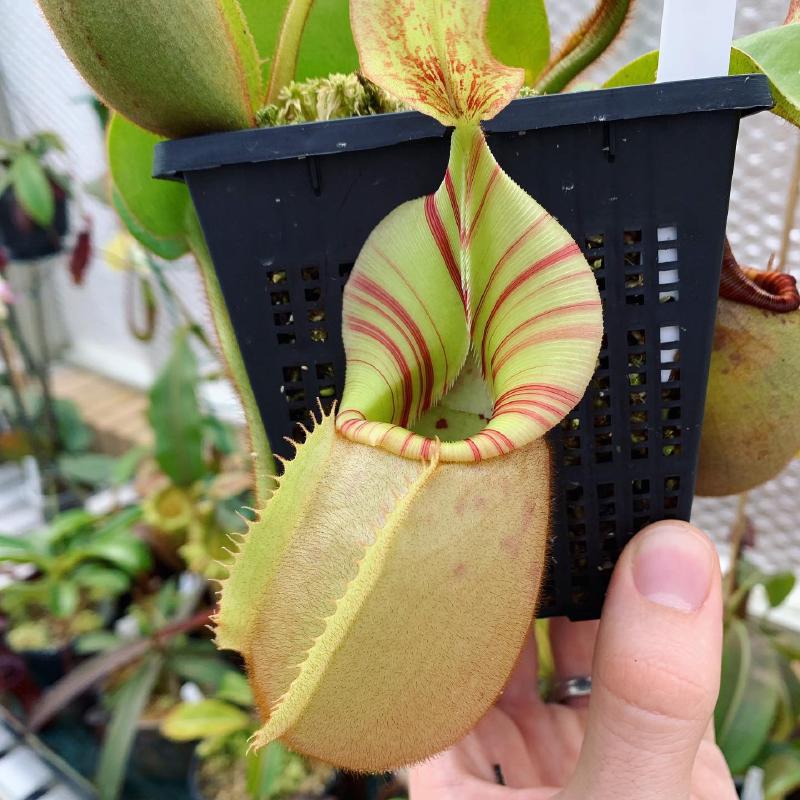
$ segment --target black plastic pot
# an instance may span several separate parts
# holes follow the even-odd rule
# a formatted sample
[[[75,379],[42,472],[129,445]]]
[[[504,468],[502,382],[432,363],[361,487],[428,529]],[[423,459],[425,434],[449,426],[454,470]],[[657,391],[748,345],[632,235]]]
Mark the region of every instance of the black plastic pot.
[[[740,119],[773,104],[764,76],[741,76],[516,100],[486,127],[491,148],[503,168],[567,227],[592,261],[604,303],[607,332],[595,381],[563,430],[554,432],[557,485],[549,577],[540,614],[597,617],[615,559],[633,533],[651,521],[669,517],[688,519],[691,508],[733,163]],[[443,177],[448,154],[448,131],[419,113],[399,114],[207,136],[157,145],[154,175],[186,180],[212,255],[269,437],[277,453],[292,454],[282,437],[291,433],[322,393],[328,406],[342,391],[345,365],[341,337],[341,292],[360,249],[374,225],[402,202],[434,191]]]
[[[47,228],[39,226],[28,216],[17,201],[13,191],[9,188],[0,197],[0,245],[6,248],[11,259],[17,261],[29,261],[41,259],[59,253],[63,248],[62,241],[68,230],[67,197],[62,188],[53,184],[55,199],[55,212],[52,224]]]

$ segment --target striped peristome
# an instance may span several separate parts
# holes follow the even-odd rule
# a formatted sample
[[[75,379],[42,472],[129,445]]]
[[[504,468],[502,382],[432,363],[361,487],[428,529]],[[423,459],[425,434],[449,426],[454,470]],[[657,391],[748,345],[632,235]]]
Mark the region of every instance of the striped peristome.
[[[336,427],[348,438],[412,458],[429,458],[433,440],[412,432],[414,422],[441,399],[458,375],[470,350],[475,354],[493,401],[492,416],[482,431],[463,440],[441,443],[440,460],[470,462],[501,455],[536,439],[560,421],[579,402],[594,369],[602,332],[601,302],[591,270],[571,236],[498,166],[478,125],[460,124],[454,131],[449,165],[443,182],[436,194],[404,204],[374,229],[359,257],[344,295],[344,342],[348,358],[347,381]]]

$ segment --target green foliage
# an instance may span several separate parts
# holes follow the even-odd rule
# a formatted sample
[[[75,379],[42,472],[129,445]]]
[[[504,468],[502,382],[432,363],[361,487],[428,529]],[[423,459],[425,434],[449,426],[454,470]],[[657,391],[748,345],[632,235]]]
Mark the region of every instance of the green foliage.
[[[55,175],[42,160],[53,150],[64,151],[63,141],[54,133],[45,131],[36,133],[27,139],[17,142],[0,140],[0,194],[6,189],[10,187],[23,210],[37,225],[47,228],[52,224],[55,212],[55,196],[53,186]]]
[[[493,0],[490,4],[487,25],[487,36],[494,56],[503,63],[512,66],[525,68],[525,84],[532,85],[539,76],[550,59],[550,28],[544,0]]]
[[[769,79],[776,104],[774,112],[796,125],[800,125],[800,71],[798,67],[797,54],[800,50],[800,24],[792,24],[766,30],[735,41],[731,54],[730,74],[764,73]],[[644,55],[629,63],[612,76],[604,85],[608,88],[651,83],[655,81],[658,67],[658,51]]]
[[[58,649],[77,637],[102,625],[102,609],[129,589],[132,579],[150,567],[149,549],[133,534],[132,528],[140,516],[139,508],[131,508],[106,517],[95,517],[82,510],[66,512],[56,517],[49,526],[22,539],[0,536],[0,561],[33,564],[37,572],[29,580],[9,584],[0,590],[0,608],[10,621],[9,641],[16,649],[38,649],[43,643],[47,649]]]
[[[252,716],[234,705],[219,699],[205,699],[194,703],[183,703],[175,707],[164,719],[160,730],[166,737],[178,741],[189,741],[226,736],[242,731],[252,731],[253,725]]]
[[[297,58],[294,80],[301,81],[337,73],[348,73],[358,69],[359,61],[349,22],[349,0],[314,0],[304,27]]]
[[[185,241],[186,208],[190,203],[188,189],[180,182],[160,181],[151,177],[155,144],[162,138],[137,126],[119,114],[113,114],[108,131],[107,147],[112,181],[125,210],[134,218],[137,224],[129,227],[130,232],[139,239],[142,227],[157,242]],[[148,246],[153,242],[149,239],[142,244]],[[184,243],[183,252],[188,248]]]
[[[206,472],[204,453],[203,420],[197,396],[198,373],[197,360],[191,348],[187,330],[177,332],[170,357],[150,392],[150,404],[148,416],[155,435],[155,456],[163,472],[178,486],[187,486],[203,477]]]
[[[128,678],[114,698],[113,710],[104,741],[96,774],[95,781],[99,791],[100,800],[114,800],[119,796],[125,776],[129,756],[137,730],[136,722],[140,717],[154,688],[163,664],[162,656],[157,653],[152,653],[147,656],[130,678]]]

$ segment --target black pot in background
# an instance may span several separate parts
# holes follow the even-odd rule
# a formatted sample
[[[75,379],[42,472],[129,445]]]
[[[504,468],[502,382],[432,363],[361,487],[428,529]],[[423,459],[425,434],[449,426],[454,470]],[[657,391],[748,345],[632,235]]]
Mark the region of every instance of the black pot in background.
[[[62,240],[68,229],[67,196],[63,189],[55,184],[51,184],[55,195],[55,214],[51,227],[43,228],[30,219],[17,201],[12,189],[7,189],[0,197],[0,245],[6,248],[11,259],[17,261],[29,261],[41,259],[59,253],[63,248]]]
[[[597,618],[617,556],[633,534],[650,522],[666,518],[690,518],[736,141],[741,117],[772,106],[768,81],[763,75],[730,77],[519,99],[485,125],[491,149],[505,171],[563,223],[591,261],[603,301],[606,331],[596,378],[578,407],[552,437],[557,480],[549,568],[538,615]],[[154,173],[159,177],[183,178],[189,187],[208,244],[270,441],[278,454],[291,459],[294,450],[282,437],[292,436],[321,396],[328,409],[343,390],[345,361],[342,340],[342,290],[364,241],[377,223],[400,204],[436,190],[444,174],[449,152],[448,132],[433,120],[413,112],[212,135],[157,144]]]
[[[24,651],[18,654],[23,660],[31,677],[43,691],[65,676],[70,669],[75,665],[76,657],[71,647],[66,647],[58,650],[46,650]]]

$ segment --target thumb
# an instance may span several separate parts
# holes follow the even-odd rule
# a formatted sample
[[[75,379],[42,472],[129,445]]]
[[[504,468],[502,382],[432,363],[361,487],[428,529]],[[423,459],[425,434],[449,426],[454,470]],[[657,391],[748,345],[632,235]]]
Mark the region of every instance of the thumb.
[[[697,752],[712,715],[719,688],[722,634],[721,586],[719,564],[715,548],[701,532],[685,523],[670,521],[649,526],[629,544],[618,563],[605,604],[593,661],[593,685],[586,734],[574,778],[562,797],[603,800],[689,800],[692,772]]]

